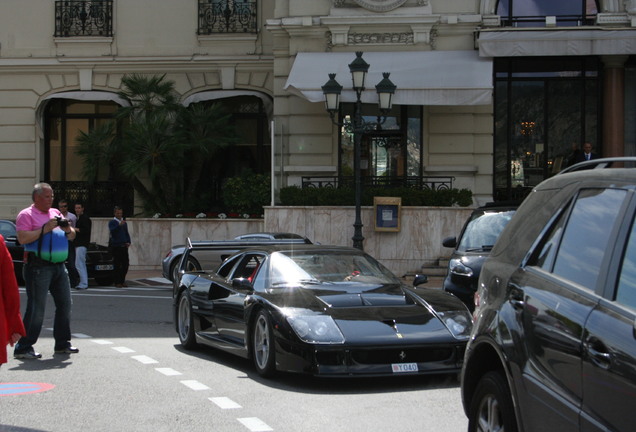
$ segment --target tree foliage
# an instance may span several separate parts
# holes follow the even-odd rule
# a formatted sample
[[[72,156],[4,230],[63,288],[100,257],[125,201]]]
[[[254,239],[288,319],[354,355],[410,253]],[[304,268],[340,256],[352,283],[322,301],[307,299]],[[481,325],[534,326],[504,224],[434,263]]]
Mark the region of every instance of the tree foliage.
[[[220,104],[195,104],[185,107],[179,104],[174,82],[166,80],[165,76],[149,76],[133,74],[122,77],[122,89],[118,94],[131,104],[116,111],[115,121],[100,125],[87,133],[81,132],[78,138],[78,153],[83,159],[84,164],[82,174],[88,182],[97,180],[100,167],[109,166],[111,178],[130,182],[141,199],[145,214],[197,211],[206,210],[198,198],[206,192],[205,166],[219,150],[238,140],[230,119],[230,114],[224,112]]]

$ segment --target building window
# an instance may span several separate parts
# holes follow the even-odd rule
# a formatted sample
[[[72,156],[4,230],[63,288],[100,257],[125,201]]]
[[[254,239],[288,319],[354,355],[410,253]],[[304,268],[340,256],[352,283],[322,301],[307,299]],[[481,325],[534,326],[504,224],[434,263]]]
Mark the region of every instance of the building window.
[[[538,183],[565,168],[575,149],[580,149],[585,142],[591,142],[595,153],[602,154],[600,139],[600,61],[597,57],[542,58],[531,58],[495,59],[495,102],[494,195],[496,200],[521,199]]]
[[[55,1],[55,37],[113,37],[113,0],[63,0],[61,1]]]
[[[370,179],[373,184],[383,179],[397,182],[411,180],[417,181],[422,175],[422,135],[421,106],[395,106],[380,128],[364,133],[361,140],[361,175]],[[339,143],[339,176],[344,177],[353,176],[354,152],[354,135],[342,128]],[[362,109],[363,119],[369,122],[376,122],[378,118],[377,105],[363,104]],[[341,116],[344,122],[351,121],[354,110],[353,104],[343,104]]]
[[[56,99],[51,101],[47,107],[45,118],[45,134],[46,138],[45,155],[45,178],[50,181],[83,181],[82,173],[83,161],[76,153],[77,145],[77,138],[80,132],[88,132],[103,123],[113,121],[114,114],[119,106],[113,102],[87,102],[64,99]],[[97,180],[110,180],[110,170],[106,167],[101,167],[97,175]]]
[[[257,33],[257,5],[256,0],[199,0],[198,5],[198,35],[208,35],[222,33]]]
[[[501,17],[502,25],[509,27],[543,27],[546,23],[546,17],[555,17],[555,26],[570,26],[593,25],[595,17],[599,9],[597,0],[499,0],[497,8],[497,14]]]

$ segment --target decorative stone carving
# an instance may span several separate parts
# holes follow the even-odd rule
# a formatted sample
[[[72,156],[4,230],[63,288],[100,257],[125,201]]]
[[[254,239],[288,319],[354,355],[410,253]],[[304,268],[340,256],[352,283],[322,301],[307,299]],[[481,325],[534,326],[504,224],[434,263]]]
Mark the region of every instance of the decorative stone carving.
[[[348,34],[348,45],[375,44],[413,44],[414,40],[413,33],[369,33],[365,34],[357,33]]]
[[[371,11],[376,12],[385,12],[390,11],[399,7],[404,4],[407,0],[354,0],[355,3],[364,8]]]
[[[403,4],[408,0],[351,0],[363,8],[377,12],[383,12],[391,10],[397,8]],[[337,8],[345,7],[346,0],[333,0],[333,6]],[[417,6],[429,6],[429,0],[417,0]]]

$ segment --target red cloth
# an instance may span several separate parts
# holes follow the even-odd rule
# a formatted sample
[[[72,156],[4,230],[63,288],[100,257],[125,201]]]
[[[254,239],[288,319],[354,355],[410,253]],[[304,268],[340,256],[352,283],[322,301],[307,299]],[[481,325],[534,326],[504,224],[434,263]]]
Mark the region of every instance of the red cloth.
[[[13,264],[11,256],[6,246],[4,238],[0,234],[0,364],[7,363],[7,357],[6,346],[8,345],[12,335],[16,333],[25,336],[26,334],[20,312],[20,300],[17,281],[15,277]]]

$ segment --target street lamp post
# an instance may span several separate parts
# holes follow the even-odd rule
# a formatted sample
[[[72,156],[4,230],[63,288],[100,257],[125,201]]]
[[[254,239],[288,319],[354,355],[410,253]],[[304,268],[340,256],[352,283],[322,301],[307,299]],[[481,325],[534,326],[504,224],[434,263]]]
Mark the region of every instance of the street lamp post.
[[[328,74],[329,79],[322,89],[325,98],[326,108],[334,124],[343,127],[354,136],[354,173],[355,195],[355,213],[353,246],[363,251],[363,242],[361,212],[361,201],[362,191],[360,161],[361,157],[361,146],[362,134],[368,131],[377,129],[385,120],[392,106],[392,96],[395,92],[396,87],[389,79],[389,73],[383,73],[383,79],[375,86],[379,99],[379,107],[381,115],[376,122],[368,122],[363,119],[361,96],[365,89],[366,76],[370,66],[362,57],[363,52],[356,52],[356,57],[349,67],[352,77],[353,86],[356,96],[353,119],[351,123],[338,124],[337,115],[339,111],[340,97],[343,88],[335,79],[336,74]]]

